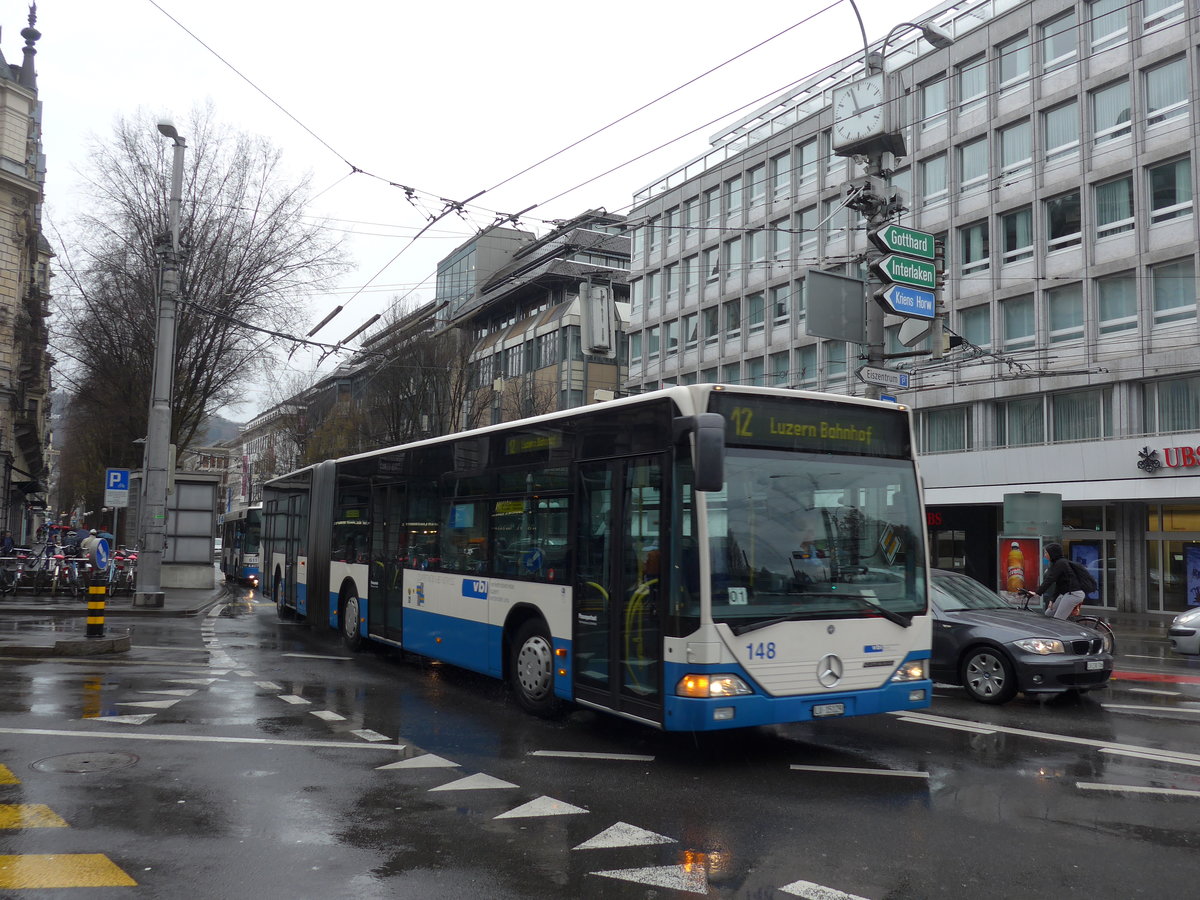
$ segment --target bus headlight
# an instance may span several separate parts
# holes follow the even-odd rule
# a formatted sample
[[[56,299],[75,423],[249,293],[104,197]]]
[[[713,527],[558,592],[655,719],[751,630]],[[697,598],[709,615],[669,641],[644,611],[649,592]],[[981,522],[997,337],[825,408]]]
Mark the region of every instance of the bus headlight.
[[[922,659],[907,662],[901,665],[891,678],[891,682],[904,682],[924,680],[928,678],[927,670],[928,660]]]
[[[733,674],[687,674],[676,685],[676,694],[683,697],[700,698],[727,697],[752,694],[750,687],[739,677]]]

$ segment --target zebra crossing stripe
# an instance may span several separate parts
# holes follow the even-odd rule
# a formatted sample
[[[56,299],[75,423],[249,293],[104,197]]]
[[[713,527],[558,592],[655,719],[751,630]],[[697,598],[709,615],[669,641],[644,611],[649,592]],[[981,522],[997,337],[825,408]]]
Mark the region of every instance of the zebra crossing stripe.
[[[0,855],[0,889],[11,890],[38,888],[42,889],[92,887],[137,886],[137,882],[103,854],[44,854]]]
[[[59,827],[67,827],[68,823],[44,804],[0,804],[0,829],[13,829]]]

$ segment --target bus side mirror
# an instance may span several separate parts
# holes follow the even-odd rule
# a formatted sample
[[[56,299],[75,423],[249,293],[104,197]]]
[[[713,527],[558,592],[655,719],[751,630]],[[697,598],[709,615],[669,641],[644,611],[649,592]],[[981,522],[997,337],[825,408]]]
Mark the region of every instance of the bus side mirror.
[[[693,439],[694,488],[699,491],[721,491],[724,485],[725,418],[719,413],[701,413],[690,417],[677,417],[674,421],[676,442],[682,441],[691,435]]]

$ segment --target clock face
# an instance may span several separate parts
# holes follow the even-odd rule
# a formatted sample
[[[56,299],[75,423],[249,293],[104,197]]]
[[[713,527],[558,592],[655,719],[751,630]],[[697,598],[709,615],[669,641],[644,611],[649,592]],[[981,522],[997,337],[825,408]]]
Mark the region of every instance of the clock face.
[[[885,99],[882,75],[875,75],[833,90],[833,143],[835,148],[845,147],[882,134],[885,129]]]

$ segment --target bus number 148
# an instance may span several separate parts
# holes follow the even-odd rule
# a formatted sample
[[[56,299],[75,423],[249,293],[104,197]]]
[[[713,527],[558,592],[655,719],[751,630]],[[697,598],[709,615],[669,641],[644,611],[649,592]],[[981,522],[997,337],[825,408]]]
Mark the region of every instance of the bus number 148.
[[[776,655],[776,647],[774,642],[760,642],[756,644],[752,643],[746,645],[747,653],[749,659],[774,659]]]

